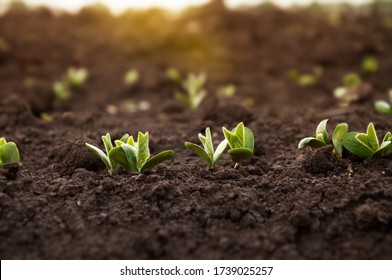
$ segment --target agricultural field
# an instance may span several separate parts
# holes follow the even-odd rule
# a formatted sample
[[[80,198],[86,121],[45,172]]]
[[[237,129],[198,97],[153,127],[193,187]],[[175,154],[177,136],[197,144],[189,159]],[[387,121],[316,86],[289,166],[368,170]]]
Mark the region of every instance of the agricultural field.
[[[270,4],[234,10],[228,9],[216,2],[189,9],[175,16],[161,9],[131,10],[114,16],[103,6],[89,6],[75,14],[16,6],[0,16],[0,138],[0,198],[0,259],[392,259],[392,134],[392,113],[389,96],[392,85],[392,10],[343,6],[336,10],[317,5],[289,10],[280,9]],[[219,151],[215,157],[211,152],[211,146]]]

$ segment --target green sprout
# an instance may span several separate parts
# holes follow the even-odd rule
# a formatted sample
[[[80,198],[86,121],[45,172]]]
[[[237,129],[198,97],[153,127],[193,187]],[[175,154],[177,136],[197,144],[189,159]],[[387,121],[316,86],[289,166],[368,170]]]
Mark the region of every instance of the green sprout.
[[[392,115],[392,109],[391,105],[392,101],[392,90],[390,90],[388,96],[389,94],[389,99],[390,103],[387,102],[382,100],[379,100],[375,102],[375,107],[378,112],[383,113],[389,114]]]
[[[222,129],[225,137],[230,147],[230,149],[228,152],[231,159],[236,163],[234,168],[239,168],[240,164],[244,161],[248,159],[253,155],[254,145],[254,136],[252,132],[249,128],[245,127],[243,122],[241,122],[231,131],[230,131],[223,127]]]
[[[174,83],[180,83],[181,79],[181,75],[177,69],[172,67],[171,67],[166,70],[166,77]]]
[[[69,100],[72,96],[72,94],[69,88],[66,83],[62,82],[55,82],[53,86],[53,90],[55,94],[56,100],[60,101],[64,101]]]
[[[369,123],[366,133],[351,132],[346,134],[343,139],[343,144],[346,149],[355,155],[361,158],[380,157],[384,157],[392,154],[392,136],[391,132],[387,132],[382,141],[381,145],[380,145],[373,123]]]
[[[366,74],[373,74],[377,72],[378,70],[378,62],[376,58],[372,56],[367,56],[369,57],[365,57],[362,62],[362,72]]]
[[[110,158],[110,156],[109,152],[113,149],[113,145],[111,139],[111,137],[109,133],[108,133],[100,138],[102,139],[105,148],[105,152],[93,145],[86,143],[85,142],[86,147],[90,149],[92,151],[102,160],[111,176],[114,169],[115,169],[117,164],[114,160]],[[121,138],[121,141],[125,141],[128,139],[129,135],[127,134]]]
[[[333,94],[336,99],[338,99],[342,106],[346,106],[360,99],[359,91],[355,89],[357,89],[362,83],[361,79],[357,74],[353,73],[349,73],[344,76],[342,80],[343,84],[343,86],[335,88]]]
[[[136,83],[139,79],[140,76],[138,71],[134,69],[127,71],[126,74],[124,76],[124,81],[125,85],[130,86],[136,84]]]
[[[1,138],[0,139],[0,168],[4,166],[5,165],[15,163],[19,163],[20,159],[19,151],[18,150],[17,145],[13,142],[7,142],[5,138],[3,137]]]
[[[185,81],[183,81],[183,87],[186,92],[186,94],[179,92],[175,92],[175,97],[181,104],[190,109],[197,109],[205,97],[207,92],[203,88],[207,78],[206,74],[202,73],[197,75],[192,73],[190,73]]]
[[[236,91],[236,87],[233,85],[229,85],[219,88],[218,93],[224,96],[229,97],[233,97],[235,95]]]
[[[228,143],[226,139],[225,139],[218,145],[216,150],[214,150],[212,139],[211,132],[208,126],[205,131],[205,136],[199,133],[198,137],[203,146],[203,147],[193,143],[189,142],[185,142],[185,146],[196,154],[207,163],[208,168],[211,170],[215,167],[220,157],[226,148]]]
[[[68,69],[67,74],[65,80],[66,83],[75,88],[82,88],[84,85],[88,77],[88,72],[86,69],[82,68],[76,68],[72,67]]]
[[[315,137],[307,137],[301,140],[298,145],[299,149],[306,147],[314,148],[318,148],[329,145],[331,142],[326,128],[328,120],[327,118],[319,123],[316,129]],[[339,123],[336,127],[333,132],[332,137],[332,143],[334,147],[334,154],[337,154],[341,159],[343,152],[343,144],[342,142],[344,137],[348,131],[348,125],[345,123]]]
[[[160,153],[150,158],[149,142],[149,138],[148,131],[144,134],[140,132],[138,134],[138,140],[139,141],[135,142],[132,136],[124,137],[120,140],[115,141],[116,147],[115,147],[109,151],[109,158],[120,165],[126,170],[132,172],[137,172],[139,173],[145,170],[145,169],[152,168],[157,165],[164,161],[169,159],[173,156],[174,152],[173,150],[167,150]]]
[[[287,74],[290,79],[295,82],[300,86],[304,87],[313,85],[317,83],[317,78],[322,75],[322,68],[318,67],[317,67],[313,69],[313,74],[307,73],[301,73],[299,70],[295,69],[291,69]]]

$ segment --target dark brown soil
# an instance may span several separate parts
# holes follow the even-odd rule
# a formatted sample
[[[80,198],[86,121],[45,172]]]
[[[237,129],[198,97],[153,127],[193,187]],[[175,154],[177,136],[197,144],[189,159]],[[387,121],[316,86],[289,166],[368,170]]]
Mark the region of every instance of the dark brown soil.
[[[326,16],[310,10],[286,11],[275,9],[244,11],[228,11],[216,6],[205,6],[173,19],[162,11],[128,12],[116,18],[103,9],[86,9],[75,15],[63,14],[55,16],[48,10],[14,11],[0,17],[0,37],[5,43],[0,51],[0,135],[18,143],[23,165],[6,167],[0,171],[0,258],[5,259],[392,259],[392,163],[390,159],[359,160],[354,158],[334,159],[330,147],[313,152],[296,149],[300,138],[312,135],[319,121],[329,117],[329,130],[341,121],[347,122],[352,130],[363,131],[371,120],[381,134],[392,129],[391,117],[374,112],[373,100],[384,98],[391,84],[392,60],[392,31],[384,22],[385,15],[348,13],[342,17],[339,25],[333,25]],[[139,131],[150,131],[152,155],[167,148],[176,150],[174,159],[141,174],[129,174],[121,170],[110,176],[98,158],[84,147],[85,141],[101,146],[100,136],[109,131],[114,139],[127,132],[135,135]],[[256,144],[254,157],[237,170],[225,154],[215,171],[207,171],[202,161],[184,148],[184,141],[197,141],[197,133],[210,126],[217,140],[222,139],[221,126],[232,127],[242,120],[254,132]],[[166,80],[164,73],[169,65],[184,71],[207,71],[209,96],[197,111],[186,111],[172,98],[177,86]],[[375,75],[362,77],[373,86],[370,98],[341,109],[332,96],[333,89],[341,84],[341,76],[350,71],[360,72],[361,59],[368,55],[377,56],[381,68]],[[51,87],[71,65],[86,67],[91,75],[84,89],[76,93],[73,99],[61,104],[54,103]],[[314,86],[298,87],[286,75],[293,68],[309,73],[316,67],[321,67],[324,72]],[[120,111],[122,103],[128,99],[151,102],[151,110],[136,113]],[[123,86],[123,75],[130,68],[137,68],[142,76],[137,86],[130,88]],[[218,87],[230,83],[237,85],[236,97],[226,98],[215,94]],[[43,111],[52,115],[52,121],[44,121],[38,117]],[[107,112],[108,104],[120,110],[115,115]]]

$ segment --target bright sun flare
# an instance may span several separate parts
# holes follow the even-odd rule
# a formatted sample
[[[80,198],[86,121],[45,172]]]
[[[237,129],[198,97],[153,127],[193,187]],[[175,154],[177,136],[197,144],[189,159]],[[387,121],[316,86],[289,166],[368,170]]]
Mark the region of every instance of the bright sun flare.
[[[113,12],[120,12],[130,7],[139,8],[146,8],[154,6],[162,7],[177,11],[182,9],[190,5],[200,5],[208,2],[208,0],[164,0],[166,1],[158,0],[133,0],[129,1],[121,0],[24,0],[24,2],[33,5],[47,5],[52,7],[75,11],[83,6],[99,2],[104,4],[110,8]],[[283,6],[288,6],[294,3],[303,4],[307,4],[316,1],[314,0],[273,0],[274,3]],[[261,0],[227,0],[225,1],[228,6],[233,7],[243,4],[256,4],[264,1]],[[343,2],[349,2],[355,4],[370,2],[370,0],[346,0]],[[326,2],[331,3],[342,2],[342,0],[319,0],[316,2]],[[0,4],[3,3],[11,2],[11,0],[0,0]]]

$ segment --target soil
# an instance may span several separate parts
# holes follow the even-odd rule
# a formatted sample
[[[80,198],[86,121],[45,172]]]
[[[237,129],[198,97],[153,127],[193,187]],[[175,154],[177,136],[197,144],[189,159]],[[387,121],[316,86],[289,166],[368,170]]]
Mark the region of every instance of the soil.
[[[337,23],[321,12],[310,8],[290,11],[272,8],[230,11],[216,5],[208,5],[187,11],[175,18],[158,9],[139,12],[131,10],[115,17],[102,7],[87,8],[76,14],[54,14],[47,9],[13,10],[0,17],[0,98],[0,135],[17,143],[21,154],[21,164],[4,167],[0,173],[0,258],[5,259],[392,259],[392,159],[360,159],[348,156],[338,160],[331,153],[331,146],[314,151],[297,149],[299,139],[313,135],[318,122],[327,117],[329,132],[340,122],[347,122],[351,131],[364,131],[369,122],[374,122],[380,137],[391,128],[391,117],[374,111],[374,100],[387,98],[387,91],[391,86],[392,56],[392,29],[385,19],[388,15],[348,11]],[[108,132],[116,139],[126,132],[134,135],[139,131],[149,131],[151,154],[170,148],[176,152],[173,159],[141,174],[131,174],[118,169],[111,177],[101,161],[83,145],[87,142],[102,147],[100,136]],[[237,170],[225,154],[214,171],[208,171],[204,163],[184,147],[184,141],[198,142],[197,135],[209,125],[216,141],[222,140],[221,126],[233,127],[242,120],[255,133],[255,155]],[[167,81],[164,72],[169,67],[177,67],[182,73],[206,71],[208,96],[200,108],[194,111],[183,109],[172,96],[179,87]],[[332,94],[334,88],[341,85],[341,76],[352,71],[360,73],[361,60],[368,55],[376,56],[380,64],[378,73],[361,77],[372,86],[371,95],[347,107],[339,107]],[[51,87],[70,66],[86,67],[90,73],[86,85],[67,102],[55,103]],[[298,86],[286,75],[293,68],[309,74],[316,66],[323,71],[316,84],[305,87]],[[151,102],[150,110],[131,113],[121,108],[127,100]],[[135,87],[128,87],[123,84],[124,73],[131,68],[138,69],[142,78]],[[230,98],[217,94],[217,88],[228,84],[236,84],[237,94]],[[50,122],[40,118],[42,111],[53,117]]]

